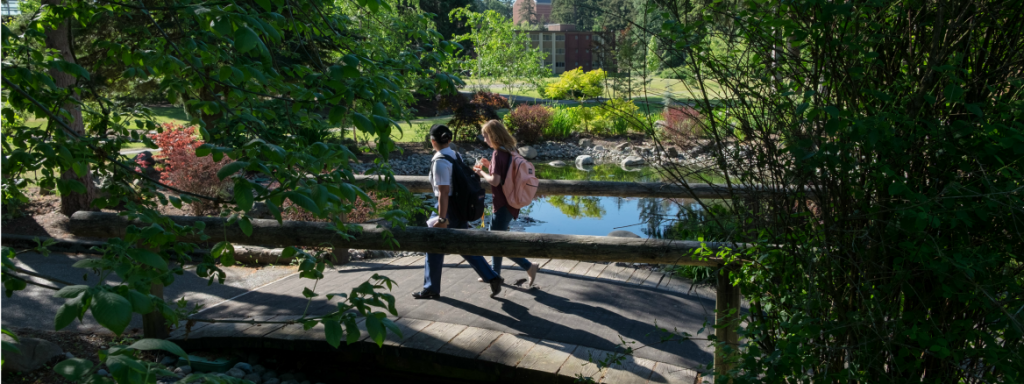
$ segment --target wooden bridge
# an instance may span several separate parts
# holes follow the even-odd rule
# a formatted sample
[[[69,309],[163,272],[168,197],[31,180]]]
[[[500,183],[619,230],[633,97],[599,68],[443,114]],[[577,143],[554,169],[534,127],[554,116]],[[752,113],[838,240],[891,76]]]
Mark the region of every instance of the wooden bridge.
[[[703,244],[699,242],[420,228],[392,229],[392,233],[404,250],[447,253],[441,300],[413,300],[410,294],[423,284],[423,256],[348,263],[325,275],[317,290],[345,291],[379,273],[399,282],[396,305],[405,340],[389,339],[383,349],[365,341],[341,349],[341,355],[423,370],[443,366],[462,377],[509,382],[566,381],[579,374],[608,383],[693,383],[706,365],[714,359],[716,371],[725,373],[730,367],[725,352],[706,339],[713,328],[716,339],[735,347],[739,345],[737,333],[740,292],[721,271],[715,289],[691,286],[686,280],[626,263],[720,266],[727,270],[720,259],[697,259],[689,256],[695,248],[743,248],[744,244]],[[313,281],[294,276],[205,310],[196,316],[208,319],[235,319],[230,322],[200,323],[188,334],[177,332],[169,336],[187,347],[224,346],[267,348],[328,348],[322,330],[302,331],[302,325],[259,325],[239,321],[293,320],[303,314],[307,302],[300,292]],[[253,221],[253,236],[245,236],[237,226],[229,226],[223,218],[171,217],[181,225],[204,221],[207,233],[234,243],[279,246],[332,244],[342,248],[390,249],[380,234],[387,229],[367,225],[346,242],[328,223]],[[516,266],[502,270],[507,285],[500,295],[491,299],[488,285],[476,282],[476,274],[456,254],[526,257],[543,264],[536,288],[514,283],[526,274]],[[582,189],[593,195],[607,194],[610,190],[648,196],[672,189],[675,197],[693,196],[674,187],[656,183],[602,183],[573,182],[578,188],[540,187],[546,194],[577,194]],[[75,235],[105,238],[122,236],[129,222],[113,213],[77,212],[68,226]],[[595,364],[583,364],[590,356],[595,362],[629,347],[634,351],[625,363],[598,370]],[[332,307],[323,300],[310,305],[308,315],[326,314]],[[397,181],[415,191],[423,188],[418,177],[406,177]],[[729,195],[716,185],[702,189],[718,198]],[[544,180],[550,186],[561,183]]]

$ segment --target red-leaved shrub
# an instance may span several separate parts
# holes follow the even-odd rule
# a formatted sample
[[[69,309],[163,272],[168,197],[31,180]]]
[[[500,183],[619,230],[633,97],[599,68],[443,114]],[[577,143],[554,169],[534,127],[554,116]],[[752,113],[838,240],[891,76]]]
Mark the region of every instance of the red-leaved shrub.
[[[510,108],[508,99],[499,94],[483,91],[478,91],[474,96],[471,103],[477,103],[497,109]]]
[[[507,119],[510,130],[520,142],[529,143],[536,142],[540,140],[545,129],[550,123],[552,116],[552,111],[541,105],[520,105],[507,116]]]
[[[217,163],[209,156],[199,158],[195,154],[196,149],[204,143],[196,137],[196,128],[183,126],[169,123],[164,123],[163,132],[151,135],[151,139],[158,145],[161,150],[155,159],[163,162],[163,171],[160,176],[161,182],[176,188],[195,194],[212,197],[220,196],[225,193],[230,180],[221,180],[217,177],[217,173],[223,165],[231,161],[226,157]],[[218,213],[216,204],[203,199],[190,204],[191,214],[198,216]]]
[[[665,132],[670,139],[677,144],[683,145],[700,135],[702,115],[698,111],[691,107],[687,106],[673,106],[665,109],[664,114],[665,124],[666,122]]]

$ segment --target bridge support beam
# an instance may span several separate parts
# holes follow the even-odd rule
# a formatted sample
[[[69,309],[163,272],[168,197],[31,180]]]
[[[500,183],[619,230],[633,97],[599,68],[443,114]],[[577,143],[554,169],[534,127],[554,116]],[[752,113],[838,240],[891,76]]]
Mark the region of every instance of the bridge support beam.
[[[739,315],[741,294],[739,286],[732,285],[729,272],[734,269],[726,266],[719,269],[717,280],[716,313],[715,329],[716,341],[714,364],[716,375],[726,375],[734,366],[733,359],[739,346],[737,329],[739,325]]]

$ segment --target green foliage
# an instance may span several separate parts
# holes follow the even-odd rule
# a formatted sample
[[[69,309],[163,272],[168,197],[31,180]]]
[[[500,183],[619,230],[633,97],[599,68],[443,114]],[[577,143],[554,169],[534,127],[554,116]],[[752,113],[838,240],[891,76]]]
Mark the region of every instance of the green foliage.
[[[159,313],[172,325],[189,313],[187,302],[169,303],[148,293],[154,284],[170,285],[186,271],[180,265],[194,265],[198,277],[222,283],[226,276],[220,266],[234,264],[234,248],[226,242],[218,242],[210,253],[192,260],[199,245],[178,240],[187,237],[208,241],[203,223],[182,227],[160,213],[159,207],[204,201],[223,207],[229,227],[236,225],[246,234],[253,232],[249,209],[261,201],[278,221],[286,199],[336,226],[342,241],[353,228],[340,219],[360,200],[374,205],[364,188],[400,195],[386,162],[395,145],[390,137],[398,119],[407,118],[413,90],[429,94],[454,92],[460,79],[438,70],[459,46],[443,40],[426,15],[383,1],[332,2],[326,1],[283,2],[276,1],[201,3],[173,1],[151,9],[145,4],[66,2],[44,7],[40,14],[22,20],[15,31],[3,25],[3,140],[4,204],[22,197],[26,183],[9,183],[9,176],[39,172],[38,186],[58,190],[62,196],[83,195],[94,210],[118,206],[125,218],[133,221],[122,238],[112,238],[100,250],[102,257],[78,261],[73,267],[116,278],[121,284],[109,286],[102,277],[97,284],[59,287],[58,297],[65,299],[54,321],[60,329],[89,314],[110,331],[121,334],[135,313]],[[134,164],[118,150],[127,143],[149,140],[139,130],[161,130],[150,111],[114,101],[121,97],[120,83],[146,84],[173,103],[181,103],[202,144],[191,149],[197,157],[225,164],[213,173],[234,187],[232,193],[214,196],[181,190],[137,172]],[[395,314],[393,297],[380,291],[394,283],[377,275],[374,282],[358,286],[329,317],[304,319],[329,324],[330,339],[336,346],[337,326],[351,316],[365,316],[380,328],[370,334],[376,340],[398,329],[383,314]],[[357,184],[349,164],[356,156],[327,129],[352,125],[363,134],[376,137],[376,172],[385,176],[375,184]],[[137,349],[153,348],[152,344],[102,351],[100,358],[118,382],[144,382],[152,367],[135,359]],[[297,258],[300,278],[319,281],[328,262],[325,253],[309,253],[288,247],[286,253]],[[8,295],[27,286],[11,260],[17,255],[4,249],[3,285]],[[72,17],[71,39],[77,51],[48,46],[47,32]],[[60,371],[84,381],[99,380],[92,366],[66,364]],[[384,217],[402,228],[406,207],[398,206]],[[28,128],[18,114],[49,120],[42,128]],[[73,62],[52,48],[65,49],[82,59]],[[61,72],[74,78],[73,82],[58,82],[52,74]],[[107,181],[97,186],[91,179],[101,177]]]
[[[591,218],[597,218],[599,219],[605,215],[606,211],[600,203],[600,197],[584,196],[551,196],[547,198],[547,202],[560,210],[563,214],[572,219]]]
[[[603,82],[608,74],[603,69],[596,69],[585,73],[581,68],[576,68],[562,73],[558,81],[546,85],[544,94],[547,98],[559,100],[564,99],[570,99],[593,98],[601,96],[603,92]]]
[[[729,276],[752,303],[740,335],[745,344],[730,358],[732,369],[718,380],[740,383],[850,382],[1020,382],[1024,333],[1019,316],[1024,304],[1021,225],[1024,221],[1024,201],[1020,193],[1024,176],[1024,102],[1021,98],[1024,80],[1001,64],[1024,60],[1018,43],[1024,38],[1015,18],[1019,5],[1014,2],[961,0],[941,3],[856,1],[842,4],[823,2],[750,4],[749,8],[714,2],[688,13],[669,14],[659,40],[674,42],[670,49],[687,54],[688,72],[735,98],[722,108],[711,101],[718,95],[703,87],[694,107],[704,116],[701,135],[709,138],[718,169],[738,184],[761,185],[767,192],[735,197],[729,210],[716,210],[703,200],[707,224],[682,228],[694,233],[753,245],[740,252],[722,252],[716,256],[749,260]],[[803,186],[805,193],[774,194],[795,186]]]
[[[527,89],[536,87],[551,71],[542,64],[547,54],[538,49],[532,48],[529,34],[521,33],[522,29],[512,24],[511,19],[491,10],[480,13],[472,12],[466,8],[460,8],[452,11],[450,15],[451,20],[464,23],[472,29],[470,33],[454,37],[453,41],[472,43],[474,57],[463,55],[455,56],[446,64],[452,68],[471,73],[474,77],[492,79],[503,85],[507,95],[517,94]]]

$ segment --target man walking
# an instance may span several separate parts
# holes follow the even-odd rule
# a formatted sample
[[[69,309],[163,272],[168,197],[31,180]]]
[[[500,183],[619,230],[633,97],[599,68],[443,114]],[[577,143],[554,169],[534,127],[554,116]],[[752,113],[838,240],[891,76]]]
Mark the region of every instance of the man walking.
[[[435,228],[467,229],[469,220],[455,215],[449,200],[452,193],[452,175],[455,170],[453,164],[444,158],[446,155],[454,159],[461,160],[461,156],[449,147],[453,134],[447,126],[438,124],[431,127],[430,132],[431,145],[436,152],[432,159],[431,169],[429,177],[434,193],[438,200],[437,212],[428,220],[428,224]],[[445,255],[437,253],[427,253],[425,265],[425,276],[423,290],[412,295],[417,299],[432,299],[440,296],[440,287],[442,267]],[[482,256],[463,255],[463,257],[482,279],[490,283],[493,297],[500,292],[503,281]]]

